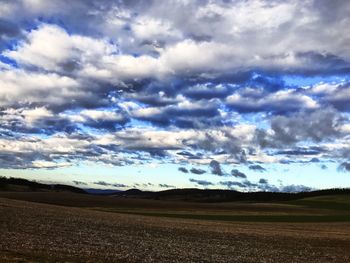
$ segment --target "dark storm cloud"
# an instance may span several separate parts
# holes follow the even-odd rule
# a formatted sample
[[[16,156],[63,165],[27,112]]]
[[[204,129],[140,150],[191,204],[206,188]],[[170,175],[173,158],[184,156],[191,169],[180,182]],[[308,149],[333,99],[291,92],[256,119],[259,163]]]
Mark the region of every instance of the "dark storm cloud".
[[[206,171],[202,169],[196,168],[195,169],[194,167],[190,169],[190,171],[191,173],[200,175],[206,173]]]
[[[265,168],[260,165],[256,164],[258,165],[252,165],[248,166],[249,169],[255,171],[261,172],[265,172],[266,170]]]
[[[188,173],[188,170],[184,167],[179,167],[178,170],[183,173]]]
[[[214,185],[212,182],[204,180],[199,180],[191,178],[190,177],[189,181],[202,186],[207,186]]]
[[[231,170],[231,174],[233,177],[242,178],[247,178],[247,177],[244,173],[239,171],[240,170],[234,169]]]

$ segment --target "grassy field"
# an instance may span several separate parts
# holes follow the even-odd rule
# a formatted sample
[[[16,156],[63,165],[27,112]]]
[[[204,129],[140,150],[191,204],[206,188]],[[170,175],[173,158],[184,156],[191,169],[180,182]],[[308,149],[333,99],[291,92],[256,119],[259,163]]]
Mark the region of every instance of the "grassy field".
[[[349,196],[329,196],[309,198],[301,200],[278,203],[253,203],[241,202],[219,203],[198,203],[132,199],[103,196],[97,196],[60,192],[13,193],[0,191],[0,262],[185,262],[350,262],[350,223]]]

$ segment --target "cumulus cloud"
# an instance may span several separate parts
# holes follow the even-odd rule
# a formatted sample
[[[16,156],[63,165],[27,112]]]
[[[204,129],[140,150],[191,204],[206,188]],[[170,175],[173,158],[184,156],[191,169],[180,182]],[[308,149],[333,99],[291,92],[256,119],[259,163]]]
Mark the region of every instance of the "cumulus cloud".
[[[252,184],[248,181],[244,182],[232,181],[222,181],[220,182],[219,183],[219,184],[227,187],[231,189],[234,189],[238,187],[239,188],[245,188],[249,186],[256,186],[254,185],[250,185]]]
[[[184,167],[179,167],[178,170],[183,173],[188,173],[188,170]]]
[[[130,120],[125,112],[121,108],[117,108],[112,110],[106,109],[83,110],[80,112],[75,114],[73,113],[64,113],[60,115],[74,123],[98,129],[115,130],[124,126]]]
[[[163,184],[158,184],[158,187],[163,188],[175,188],[175,186],[167,184],[161,183]]]
[[[339,34],[340,41],[334,42],[319,41],[331,38],[339,29],[347,26],[349,22],[346,16],[349,5],[343,2],[331,6],[338,17],[343,17],[341,25],[339,19],[329,20],[328,2],[319,3],[315,1],[308,2],[300,1],[289,1],[282,3],[268,3],[264,1],[253,1],[248,3],[240,1],[234,3],[225,1],[210,2],[192,1],[191,3],[182,1],[174,1],[161,4],[152,1],[146,5],[141,3],[131,2],[114,3],[109,1],[87,1],[77,1],[68,8],[67,1],[56,2],[42,1],[15,1],[7,4],[3,16],[17,24],[22,23],[14,14],[23,12],[29,21],[37,16],[51,17],[55,16],[66,22],[70,30],[82,34],[98,35],[97,33],[110,36],[114,41],[121,37],[121,47],[129,52],[135,51],[162,54],[161,59],[166,61],[173,70],[184,69],[203,70],[207,68],[237,68],[237,64],[243,67],[257,67],[289,69],[304,69],[310,68],[321,70],[333,64],[339,65],[333,57],[348,58],[349,52],[346,45],[346,37]],[[278,46],[275,42],[287,33],[295,37],[285,39]],[[275,48],[270,50],[272,43]]]
[[[206,173],[206,171],[202,169],[198,168],[194,168],[194,167],[190,169],[190,172],[194,174],[198,174],[198,175]]]
[[[259,181],[260,184],[267,184],[268,183],[267,179],[261,178]]]
[[[0,110],[0,119],[2,123],[2,128],[22,133],[53,134],[58,132],[73,133],[81,130],[79,124],[86,126],[100,128],[102,129],[107,127],[111,128],[115,125],[119,124],[125,121],[119,114],[112,115],[110,119],[94,118],[94,116],[89,110],[84,110],[81,114],[82,116],[78,115],[58,114],[44,107],[27,107],[25,108],[8,108],[4,110]],[[85,115],[88,111],[89,112],[89,118]],[[99,110],[94,112],[99,113]]]
[[[303,185],[284,185],[276,186],[272,184],[269,184],[267,180],[263,178],[261,178],[258,183],[254,183],[250,181],[246,180],[242,181],[243,182],[233,181],[223,181],[219,182],[219,184],[232,190],[251,191],[259,191],[280,192],[287,192],[291,193],[300,192],[305,192],[313,190],[311,189],[313,188]]]
[[[172,105],[164,107],[152,107],[142,108],[135,110],[132,114],[133,117],[141,120],[153,122],[154,124],[164,126],[175,125],[176,127],[187,128],[199,128],[214,125],[219,125],[221,120],[217,105],[215,102],[202,101],[196,102],[183,101],[176,105]]]
[[[92,136],[87,136],[76,134],[72,134],[68,135],[56,135],[46,138],[42,138],[35,136],[22,138],[18,136],[15,140],[12,136],[1,137],[0,140],[1,155],[0,153],[1,164],[1,168],[53,168],[69,166],[76,164],[80,161],[103,163],[116,166],[129,164],[137,161],[138,160],[132,161],[132,155],[124,156],[115,150],[111,149],[107,149],[99,145],[96,138]]]
[[[0,168],[51,169],[75,165],[81,162],[98,163],[115,166],[155,162],[191,165],[191,169],[180,167],[179,172],[201,174],[207,172],[193,166],[208,165],[211,173],[218,176],[229,175],[223,169],[224,165],[246,165],[252,171],[265,172],[265,163],[305,163],[328,160],[341,163],[340,170],[347,170],[349,135],[350,87],[348,77],[350,70],[350,56],[349,41],[343,29],[350,27],[350,4],[345,1],[269,1],[265,0],[243,1],[135,1],[79,0],[74,1],[18,0],[1,2],[0,13]],[[231,181],[225,185],[264,190],[269,184]],[[245,179],[241,172],[234,169],[233,176]],[[303,187],[295,185],[284,190],[298,189]]]
[[[328,169],[327,165],[323,164],[321,166],[322,171],[323,170],[327,170]]]
[[[340,164],[338,168],[340,171],[349,172],[350,170],[350,162],[344,162]]]
[[[288,192],[292,193],[299,192],[307,192],[312,190],[312,188],[307,186],[301,185],[288,185],[281,188],[282,193],[283,192]]]
[[[118,183],[110,183],[103,181],[96,181],[98,182],[93,182],[93,184],[101,186],[109,187],[113,187],[122,188],[128,187],[127,185]]]
[[[14,107],[30,105],[57,107],[63,104],[71,104],[66,101],[79,98],[83,99],[89,97],[88,94],[82,94],[79,90],[80,85],[78,81],[66,76],[59,75],[55,73],[46,73],[30,72],[18,69],[0,71],[0,85],[3,87],[0,92],[0,105],[4,107],[14,106]]]
[[[309,96],[298,93],[293,90],[281,90],[274,93],[265,94],[257,89],[250,89],[243,90],[243,92],[234,94],[227,97],[227,105],[239,111],[244,112],[254,112],[267,111],[282,112],[297,111],[300,109],[317,109],[319,106],[317,102]]]
[[[256,164],[257,165],[250,165],[248,168],[251,170],[261,172],[265,172],[266,170],[265,168],[260,165]]]
[[[71,181],[76,185],[81,186],[85,186],[88,184],[82,181],[73,180],[75,181]]]
[[[329,141],[340,136],[341,132],[341,128],[346,119],[338,111],[333,108],[325,108],[320,110],[308,112],[309,111],[303,111],[289,116],[279,115],[272,117],[271,122],[271,130],[267,132],[265,131],[258,131],[256,134],[258,142],[262,147],[274,147],[292,145],[302,141],[313,141],[319,143],[323,141]]]
[[[211,173],[215,175],[222,176],[224,175],[224,173],[219,162],[215,160],[212,160],[209,165],[210,169],[211,169]]]
[[[239,171],[240,170],[234,169],[231,170],[231,174],[233,177],[242,178],[247,178],[247,177],[244,173]]]

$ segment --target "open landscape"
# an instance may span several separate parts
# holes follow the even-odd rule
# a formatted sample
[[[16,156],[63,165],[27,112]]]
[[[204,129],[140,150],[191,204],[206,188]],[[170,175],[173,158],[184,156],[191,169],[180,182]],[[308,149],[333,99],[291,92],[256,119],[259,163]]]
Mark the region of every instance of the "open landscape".
[[[327,263],[350,263],[350,0],[60,0],[0,0],[0,262],[92,262],[148,262]]]
[[[350,258],[350,196],[344,189],[342,194],[331,194],[288,201],[255,202],[251,201],[209,202],[158,200],[129,196],[125,193],[106,195],[95,195],[80,193],[76,191],[37,189],[33,191],[23,191],[23,185],[20,191],[0,191],[0,262],[189,262],[349,262]],[[13,185],[6,188],[11,190],[16,189]]]

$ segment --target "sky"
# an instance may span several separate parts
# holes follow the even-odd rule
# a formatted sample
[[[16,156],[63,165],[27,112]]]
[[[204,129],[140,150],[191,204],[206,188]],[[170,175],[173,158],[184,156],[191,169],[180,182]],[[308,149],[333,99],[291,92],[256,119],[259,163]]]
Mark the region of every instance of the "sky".
[[[291,192],[350,186],[350,0],[295,0],[291,1],[265,0],[165,0],[159,1],[113,0],[0,0],[0,175],[18,177],[45,182],[70,184],[81,188],[163,190],[175,188],[188,188],[229,189],[241,191],[274,191]]]

